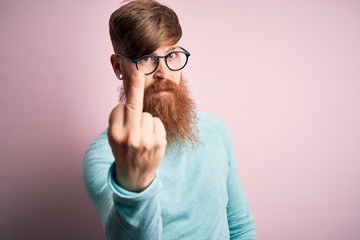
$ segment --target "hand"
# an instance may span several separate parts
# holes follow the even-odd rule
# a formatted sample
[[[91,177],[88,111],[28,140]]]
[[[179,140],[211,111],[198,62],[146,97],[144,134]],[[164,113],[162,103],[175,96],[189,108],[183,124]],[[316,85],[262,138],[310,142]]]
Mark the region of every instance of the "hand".
[[[131,78],[129,91],[126,104],[118,104],[112,111],[109,118],[109,125],[108,136],[110,145],[115,158],[116,170],[116,179],[118,184],[125,189],[134,192],[139,192],[145,189],[153,180],[157,169],[164,155],[166,147],[166,132],[163,124],[159,118],[155,117],[148,113],[143,111],[143,104],[145,84],[145,75],[136,70]]]

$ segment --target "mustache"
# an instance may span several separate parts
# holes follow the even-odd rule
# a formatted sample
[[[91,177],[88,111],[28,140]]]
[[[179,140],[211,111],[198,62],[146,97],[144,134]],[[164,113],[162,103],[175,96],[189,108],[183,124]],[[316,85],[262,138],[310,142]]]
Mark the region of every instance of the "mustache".
[[[155,83],[148,87],[149,88],[145,90],[145,94],[152,94],[157,93],[162,91],[175,92],[177,91],[179,87],[173,82],[170,80],[162,80],[155,82]]]

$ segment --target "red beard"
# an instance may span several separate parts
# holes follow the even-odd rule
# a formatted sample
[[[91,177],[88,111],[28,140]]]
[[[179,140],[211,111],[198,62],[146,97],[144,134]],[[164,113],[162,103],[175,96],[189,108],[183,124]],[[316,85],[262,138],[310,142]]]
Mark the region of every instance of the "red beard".
[[[149,112],[152,116],[160,118],[166,130],[167,140],[169,145],[195,145],[198,143],[198,139],[196,125],[197,121],[196,112],[196,105],[192,98],[184,81],[185,80],[181,80],[179,85],[176,84],[169,80],[161,80],[156,82],[145,90],[144,97],[144,112]],[[119,99],[124,99],[125,93],[123,88]]]

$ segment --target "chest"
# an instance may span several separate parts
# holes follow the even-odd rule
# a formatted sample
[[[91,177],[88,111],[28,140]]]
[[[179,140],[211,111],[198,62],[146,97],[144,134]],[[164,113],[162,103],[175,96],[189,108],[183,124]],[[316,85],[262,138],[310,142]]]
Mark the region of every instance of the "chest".
[[[225,150],[218,148],[212,148],[205,151],[188,151],[172,155],[170,158],[165,158],[158,171],[158,175],[163,185],[161,196],[161,206],[164,226],[168,226],[174,223],[177,227],[181,223],[188,228],[197,227],[195,223],[199,223],[203,224],[216,218],[217,219],[222,216],[226,217],[227,193],[228,159],[227,161]]]

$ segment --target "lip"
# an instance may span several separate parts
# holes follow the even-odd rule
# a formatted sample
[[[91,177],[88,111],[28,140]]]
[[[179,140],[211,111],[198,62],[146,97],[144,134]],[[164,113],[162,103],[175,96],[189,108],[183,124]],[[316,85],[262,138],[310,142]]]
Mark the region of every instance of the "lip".
[[[170,94],[173,92],[167,89],[165,89],[163,90],[158,91],[154,94],[161,96],[165,95]]]

